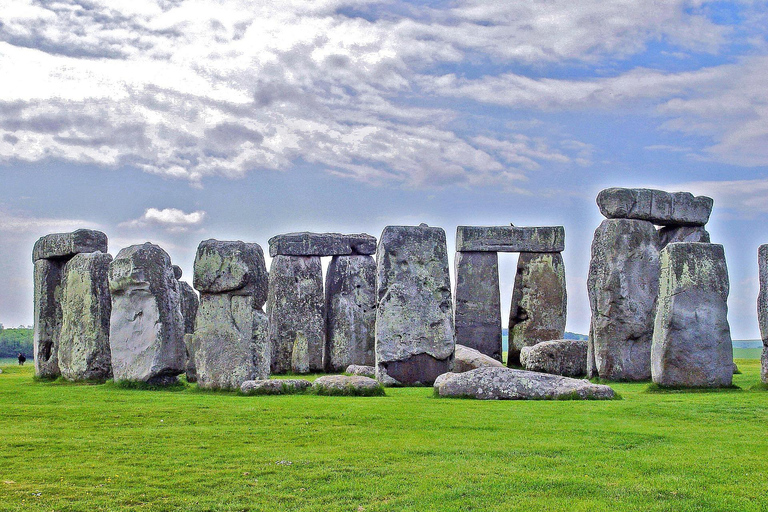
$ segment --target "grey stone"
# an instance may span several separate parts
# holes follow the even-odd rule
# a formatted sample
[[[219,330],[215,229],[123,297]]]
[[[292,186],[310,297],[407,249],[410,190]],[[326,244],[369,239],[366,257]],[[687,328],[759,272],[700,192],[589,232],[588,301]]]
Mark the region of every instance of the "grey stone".
[[[185,370],[186,354],[183,337],[184,327],[180,304],[180,295],[178,281],[174,276],[169,256],[161,247],[150,243],[123,248],[111,263],[109,271],[109,283],[112,302],[110,329],[110,346],[114,379],[163,384],[175,381],[176,376]]]
[[[376,238],[367,234],[312,233],[308,232],[298,232],[274,236],[269,240],[270,250],[270,256],[284,255],[293,256],[329,256],[359,254],[364,255],[373,255],[376,250]]]
[[[733,366],[733,374],[741,374],[741,372],[736,363],[734,361]]]
[[[176,265],[172,265],[174,276],[177,280],[180,280],[183,275],[183,271],[180,266]]]
[[[41,237],[35,244],[33,250],[33,262],[42,259],[68,259],[79,253],[87,253],[99,251],[106,254],[108,250],[108,241],[107,236],[103,232],[86,229],[80,229],[70,233],[59,233],[51,234]]]
[[[240,390],[243,394],[250,395],[275,395],[292,394],[302,392],[313,385],[310,381],[302,379],[263,379],[259,380],[250,380],[242,383]]]
[[[500,361],[502,357],[502,330],[500,310],[500,300],[498,256],[495,252],[457,252],[455,256],[455,270],[456,282],[454,298],[455,328],[456,343],[478,350],[484,354]]]
[[[375,367],[366,365],[350,365],[345,369],[345,373],[373,378],[375,378]]]
[[[66,379],[71,381],[90,380],[105,380],[112,377],[111,358],[109,340],[111,305],[108,280],[109,266],[112,260],[111,255],[98,252],[77,254],[64,265],[61,294],[62,321],[58,349],[58,362],[61,374]]]
[[[539,227],[519,227],[511,226],[458,226],[456,238],[456,250],[463,252],[563,252],[565,245],[565,231],[563,226]]]
[[[600,192],[597,197],[597,204],[602,214],[607,218],[635,219],[648,221],[658,225],[673,226],[703,226],[708,222],[713,206],[713,200],[705,196],[694,196],[687,192],[668,193],[663,191],[650,189],[609,188]]]
[[[417,227],[405,226],[388,226],[383,231],[377,251],[376,377],[384,385],[431,385],[437,376],[452,369],[455,344],[450,283],[445,232],[440,228],[423,225]]]
[[[638,220],[610,219],[602,222],[597,229],[593,240],[588,278],[588,289],[592,314],[591,325],[591,354],[599,377],[604,379],[634,381],[651,379],[650,355],[659,278],[658,236],[655,227],[650,222]]]
[[[325,287],[327,330],[325,357],[325,370],[329,372],[340,372],[351,364],[366,365],[373,365],[375,361],[374,347],[375,339],[376,300],[375,292],[376,262],[371,256],[363,255],[333,256],[327,270]]]
[[[454,367],[452,372],[461,373],[483,367],[504,367],[503,363],[479,351],[469,347],[458,344],[456,344],[455,349]]]
[[[521,253],[518,260],[517,271],[512,295],[508,331],[508,366],[516,366],[520,364],[520,350],[526,346],[531,346],[543,341],[562,339],[564,335],[567,312],[567,297],[564,262],[560,253]]]
[[[64,262],[42,259],[34,261],[34,320],[33,343],[35,371],[36,376],[44,378],[55,378],[61,375],[58,363],[58,348],[61,329],[62,315],[60,300],[61,294],[61,284]]]
[[[661,386],[688,387],[723,387],[732,385],[733,367],[733,354],[730,330],[727,318],[727,303],[729,284],[725,255],[722,245],[699,243],[672,243],[659,253],[661,267],[658,306],[655,322],[651,360],[653,382]]]
[[[707,230],[701,226],[666,226],[658,229],[659,241],[659,247],[662,249],[671,243],[686,242],[693,242],[710,243],[710,236]]]
[[[180,306],[184,323],[184,330],[185,334],[190,334],[194,332],[195,320],[199,304],[199,299],[191,285],[184,281],[178,281],[180,293]]]
[[[768,244],[759,245],[758,252],[759,293],[757,303],[757,312],[759,327],[764,348],[762,353],[761,376],[762,382],[768,384]]]
[[[194,263],[193,278],[193,287],[202,293],[227,293],[254,296],[256,307],[263,308],[268,296],[268,279],[263,251],[260,245],[256,243],[247,243],[240,241],[222,241],[211,239],[200,242],[198,247]]]
[[[325,318],[323,285],[320,257],[285,256],[279,255],[272,259],[269,280],[269,298],[268,303],[269,325],[269,336],[272,354],[272,374],[284,373],[292,369],[297,373],[305,373],[311,371],[323,371],[323,352],[325,344]]]
[[[526,370],[546,373],[570,377],[581,377],[587,374],[588,340],[563,340],[544,341],[536,345],[523,348],[520,356],[522,365]]]
[[[192,383],[197,383],[197,372],[194,355],[194,347],[192,341],[192,334],[184,334],[184,342],[186,350],[186,355],[185,374],[187,382]]]
[[[538,400],[561,399],[614,399],[614,391],[609,386],[593,384],[587,380],[507,368],[492,368],[486,367],[463,373],[450,373],[440,376],[434,384],[435,393],[442,397],[466,397],[487,400]]]
[[[349,395],[383,394],[383,390],[381,384],[375,379],[368,377],[356,375],[349,376],[345,375],[327,375],[317,379],[312,383],[313,390],[319,394],[327,394],[336,395],[351,394]]]

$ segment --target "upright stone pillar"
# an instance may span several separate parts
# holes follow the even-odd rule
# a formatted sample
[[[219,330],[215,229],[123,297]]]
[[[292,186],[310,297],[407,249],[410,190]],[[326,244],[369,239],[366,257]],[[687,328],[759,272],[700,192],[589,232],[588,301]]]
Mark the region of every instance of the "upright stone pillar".
[[[761,361],[761,379],[763,383],[768,384],[768,244],[764,244],[759,247],[758,252],[759,290],[757,309],[759,325],[763,346]]]
[[[456,283],[454,299],[456,343],[476,350],[499,361],[502,361],[502,327],[501,323],[498,254],[494,252],[465,252],[457,251],[455,255],[455,269]]]
[[[174,275],[179,282],[180,296],[180,305],[184,322],[184,330],[185,334],[190,334],[194,332],[194,328],[196,316],[199,305],[199,299],[192,286],[185,281],[180,281],[183,274],[181,267],[173,265]]]
[[[377,266],[376,368],[377,379],[385,385],[432,385],[436,377],[452,369],[455,346],[451,293],[445,231],[423,224],[417,227],[405,226],[389,226],[384,229],[376,252]]]
[[[520,366],[520,353],[523,347],[535,345],[539,342],[563,339],[567,314],[567,297],[564,262],[561,253],[540,253],[522,252],[519,256],[517,270],[512,297],[509,321],[509,333],[508,366]]]
[[[733,365],[732,345],[727,315],[727,301],[729,290],[729,283],[724,251],[722,245],[703,243],[672,243],[660,252],[660,280],[658,305],[655,320],[651,361],[653,382],[659,385],[675,387],[723,387],[732,385]]]
[[[268,334],[268,319],[262,309],[267,299],[268,278],[262,249],[258,244],[232,241],[205,240],[198,245],[194,266],[194,285],[201,293],[201,300],[197,312],[194,333],[187,338],[190,342],[198,386],[211,389],[239,389],[242,383],[248,380],[265,379],[269,377],[270,353]]]
[[[114,379],[162,385],[174,383],[178,374],[185,370],[186,353],[183,339],[184,329],[178,282],[174,275],[169,255],[157,245],[146,243],[128,247],[121,250],[110,265],[109,274],[109,284],[112,297],[112,307],[110,327],[110,345]]]
[[[374,346],[375,338],[376,299],[375,294],[376,268],[375,260],[368,255],[333,256],[327,271],[325,288],[327,328],[327,335],[325,355],[325,369],[329,372],[342,372],[350,365],[374,366],[375,360]]]

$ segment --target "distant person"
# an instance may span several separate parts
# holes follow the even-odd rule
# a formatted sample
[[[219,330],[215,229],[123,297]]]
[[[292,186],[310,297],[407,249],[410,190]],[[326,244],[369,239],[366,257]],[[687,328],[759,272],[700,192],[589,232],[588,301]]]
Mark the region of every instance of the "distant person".
[[[25,361],[26,361],[26,358],[23,353],[19,353],[18,356],[18,362],[20,366],[23,366]]]

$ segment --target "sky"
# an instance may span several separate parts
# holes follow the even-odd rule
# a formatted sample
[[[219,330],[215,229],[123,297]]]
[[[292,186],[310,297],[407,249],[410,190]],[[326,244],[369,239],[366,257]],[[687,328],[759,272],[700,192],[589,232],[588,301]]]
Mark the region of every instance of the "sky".
[[[615,186],[686,190],[716,199],[708,229],[714,242],[725,246],[730,278],[729,317],[734,339],[757,338],[757,246],[768,241],[768,2],[683,0],[402,1],[348,0],[282,1],[192,0],[4,0],[0,15],[0,322],[7,327],[32,324],[32,245],[42,235],[85,227],[107,232],[112,255],[128,245],[149,241],[162,245],[190,279],[196,244],[208,238],[245,240],[266,246],[270,236],[291,231],[365,232],[378,236],[386,225],[426,223],[445,228],[452,255],[457,225],[565,225],[569,331],[587,333],[589,322],[586,281],[592,235],[602,219],[594,201],[600,189]],[[517,257],[508,253],[500,256],[503,323],[507,319]]]

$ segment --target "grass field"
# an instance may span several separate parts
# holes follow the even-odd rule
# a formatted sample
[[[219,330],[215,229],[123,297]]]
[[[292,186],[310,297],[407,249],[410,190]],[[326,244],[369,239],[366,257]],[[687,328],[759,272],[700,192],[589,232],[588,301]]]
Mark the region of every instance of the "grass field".
[[[592,401],[492,402],[433,398],[431,388],[388,389],[386,397],[263,396],[245,397],[234,394],[201,392],[193,388],[175,392],[126,390],[111,385],[80,385],[34,382],[32,366],[4,366],[0,381],[0,510],[90,511],[97,510],[343,510],[354,511],[565,510],[580,511],[617,510],[702,511],[767,510],[766,463],[768,456],[768,392],[751,388],[759,383],[759,361],[738,360],[743,374],[734,377],[741,390],[710,393],[648,393],[646,384],[615,384],[624,400],[601,402]]]

